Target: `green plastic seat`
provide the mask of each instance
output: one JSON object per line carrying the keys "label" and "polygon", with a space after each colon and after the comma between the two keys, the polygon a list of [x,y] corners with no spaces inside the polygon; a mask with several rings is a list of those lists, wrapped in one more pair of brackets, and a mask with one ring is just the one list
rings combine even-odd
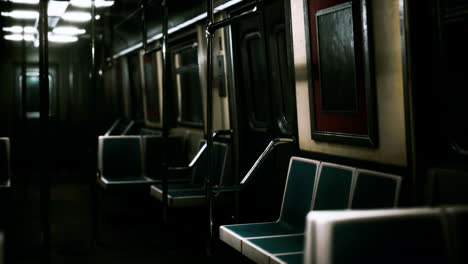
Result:
{"label": "green plastic seat", "polygon": [[[269,237],[255,238],[248,239],[243,243],[242,248],[242,253],[246,256],[253,260],[257,263],[269,263],[272,261],[270,259],[275,255],[281,254],[296,253],[303,253],[304,236],[302,233],[295,235],[286,235]],[[264,251],[270,254],[259,254],[260,251]]]}
{"label": "green plastic seat", "polygon": [[278,254],[274,256],[270,259],[270,263],[273,264],[287,264],[285,263],[292,264],[302,264],[303,262],[304,255],[301,251],[300,253],[292,253]]}
{"label": "green plastic seat", "polygon": [[441,208],[413,208],[409,209],[394,209],[339,211],[313,211],[308,214],[307,223],[304,263],[309,264],[316,263],[327,264],[360,263],[364,264],[379,263],[448,263],[448,256],[444,221],[441,212]]}
{"label": "green plastic seat", "polygon": [[345,209],[349,208],[350,198],[352,194],[351,186],[352,186],[355,169],[351,167],[328,163],[323,162],[321,165],[314,199],[313,210],[324,210]]}
{"label": "green plastic seat", "polygon": [[[145,171],[146,175],[152,179],[159,181],[161,180],[162,159],[164,151],[163,150],[163,138],[160,136],[143,136],[144,155],[145,167]],[[187,162],[184,138],[180,137],[175,137],[171,136],[167,138],[165,152],[166,158],[166,162],[167,166],[171,167],[175,167],[182,166]]]}
{"label": "green plastic seat", "polygon": [[[193,169],[190,182],[183,184],[168,184],[168,207],[191,207],[204,205],[206,201],[206,197],[205,178],[208,173],[208,156],[205,150],[206,146],[206,143],[203,139],[200,144],[199,159]],[[222,182],[227,164],[228,156],[228,147],[227,143],[213,142],[213,182],[216,186]],[[163,201],[163,193],[161,184],[151,185],[150,194],[158,200]]]}
{"label": "green plastic seat", "polygon": [[263,240],[258,240],[259,245],[254,245],[253,242],[258,242],[254,238],[269,236],[281,237],[293,235],[296,242],[302,238],[304,230],[304,219],[312,204],[314,187],[320,163],[318,161],[296,157],[292,157],[290,161],[284,196],[279,219],[275,222],[257,223],[237,225],[225,225],[220,227],[220,239],[250,258],[256,260],[263,259],[261,260],[269,259],[273,253],[265,254],[266,250],[259,251],[249,249],[254,248],[260,248],[267,245],[269,242],[265,241],[266,244],[262,243]]}
{"label": "green plastic seat", "polygon": [[10,185],[11,172],[10,163],[10,142],[9,138],[0,138],[0,188],[8,188]]}
{"label": "green plastic seat", "polygon": [[394,175],[388,174],[367,170],[358,169],[351,206],[354,209],[366,209],[389,208],[396,207],[398,200],[401,182],[401,177]]}
{"label": "green plastic seat", "polygon": [[154,182],[154,181],[146,176],[143,170],[143,159],[142,138],[139,136],[99,136],[98,155],[98,167],[100,172],[100,176],[97,183],[106,189],[112,186],[115,187],[121,187],[139,185],[148,185]]}

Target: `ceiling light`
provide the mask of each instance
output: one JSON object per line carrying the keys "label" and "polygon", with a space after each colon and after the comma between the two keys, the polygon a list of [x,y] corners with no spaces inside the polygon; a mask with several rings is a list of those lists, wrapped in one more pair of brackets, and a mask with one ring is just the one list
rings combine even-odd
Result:
{"label": "ceiling light", "polygon": [[33,35],[24,35],[24,37],[20,34],[13,34],[9,35],[5,35],[4,37],[6,40],[17,41],[22,41],[24,39],[26,41],[34,41],[35,39]]}
{"label": "ceiling light", "polygon": [[1,12],[1,15],[4,16],[20,19],[36,19],[39,17],[39,13],[37,11],[19,10],[13,10],[15,11],[7,12]]}
{"label": "ceiling light", "polygon": [[23,28],[23,31],[26,33],[37,33],[37,29],[35,27],[27,26]]}
{"label": "ceiling light", "polygon": [[83,12],[66,12],[66,13],[62,15],[62,18],[67,21],[76,22],[85,22],[91,20],[91,16],[89,13]]}
{"label": "ceiling light", "polygon": [[26,4],[38,4],[39,2],[39,0],[8,0],[13,3]]}
{"label": "ceiling light", "polygon": [[10,27],[6,27],[2,28],[3,30],[4,31],[14,33],[22,33],[24,31],[26,33],[36,33],[37,31],[35,27],[28,26],[23,28],[24,27],[18,26],[14,26]]}
{"label": "ceiling light", "polygon": [[57,17],[61,17],[65,12],[69,4],[69,2],[59,1],[49,1],[48,6],[48,16]]}
{"label": "ceiling light", "polygon": [[57,27],[53,29],[53,33],[60,35],[77,35],[86,33],[86,30],[77,28],[76,27],[60,26],[62,27]]}
{"label": "ceiling light", "polygon": [[100,15],[96,15],[95,18],[97,20],[98,20],[102,17]]}
{"label": "ceiling light", "polygon": [[[84,8],[90,8],[92,3],[92,1],[90,0],[71,0],[70,3],[74,6]],[[114,3],[114,1],[95,0],[95,6],[98,8],[105,7],[109,7],[113,5]]]}
{"label": "ceiling light", "polygon": [[78,41],[78,38],[75,36],[60,35],[50,34],[49,32],[48,39],[50,42],[63,43],[69,43]]}
{"label": "ceiling light", "polygon": [[10,27],[2,27],[3,31],[14,33],[22,33],[23,31],[23,27],[19,26],[14,26]]}

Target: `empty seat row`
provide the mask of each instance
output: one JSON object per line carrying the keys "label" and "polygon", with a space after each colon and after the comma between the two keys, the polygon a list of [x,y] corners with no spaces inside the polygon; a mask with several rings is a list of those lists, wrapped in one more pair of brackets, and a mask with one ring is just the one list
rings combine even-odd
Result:
{"label": "empty seat row", "polygon": [[[149,191],[152,196],[161,201],[163,200],[163,195],[161,177],[161,164],[163,152],[163,138],[155,136],[100,136],[98,144],[98,184],[105,189],[111,187],[147,186],[152,185]],[[205,140],[200,140],[198,146],[198,152],[187,167],[183,161],[186,156],[184,145],[185,137],[169,137],[165,145],[166,149],[167,173],[169,182],[168,189],[168,207],[177,207],[197,206],[205,203],[207,197],[205,183],[209,168],[208,167],[209,161],[207,153],[207,145]],[[216,185],[223,184],[231,184],[230,162],[230,151],[229,144],[219,136],[229,135],[232,131],[216,131],[214,137],[217,141],[213,143],[212,184]]]}
{"label": "empty seat row", "polygon": [[[162,156],[163,138],[156,136],[100,136],[98,140],[98,183],[104,188],[129,185],[147,185],[156,182],[160,179],[160,173]],[[166,144],[166,159],[170,166],[178,166],[186,163],[184,139],[180,137],[168,137]]]}
{"label": "empty seat row", "polygon": [[276,256],[288,256],[289,258],[302,259],[304,239],[304,229],[305,217],[310,210],[330,210],[360,208],[376,208],[395,207],[398,201],[399,192],[401,183],[401,177],[383,173],[296,157],[292,157],[290,161],[285,189],[279,219],[275,222],[230,225],[220,226],[220,239],[257,263],[269,263]]}
{"label": "empty seat row", "polygon": [[328,211],[311,211],[307,217],[307,221],[304,260],[301,254],[278,255],[273,257],[271,263],[337,264],[346,263],[360,263],[364,264],[377,263],[448,263],[457,264],[468,263],[468,227],[468,207],[463,206],[443,208],[417,208],[374,210]]}
{"label": "empty seat row", "polygon": [[[186,171],[190,176],[190,181],[183,183],[176,183],[168,185],[168,207],[190,207],[203,205],[206,201],[206,179],[208,172],[209,157],[206,150],[207,145],[204,139],[200,143],[200,150],[191,163],[191,166],[179,168],[169,168],[168,173],[175,173],[178,171]],[[212,166],[212,185],[228,184],[230,171],[229,168],[230,163],[228,162],[230,153],[228,143],[214,142],[212,151],[213,155]],[[150,191],[151,195],[161,202],[163,199],[162,184],[156,184],[151,186]]]}
{"label": "empty seat row", "polygon": [[3,137],[4,138],[0,138],[0,188],[6,188],[10,187],[11,183],[11,176],[10,155],[10,142],[9,138]]}

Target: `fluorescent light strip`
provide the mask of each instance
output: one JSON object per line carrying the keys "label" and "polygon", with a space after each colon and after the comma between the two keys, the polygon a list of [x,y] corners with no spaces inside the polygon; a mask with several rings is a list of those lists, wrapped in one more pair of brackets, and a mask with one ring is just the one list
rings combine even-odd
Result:
{"label": "fluorescent light strip", "polygon": [[29,33],[35,33],[38,31],[33,27],[28,26],[23,28],[24,27],[18,26],[13,26],[11,27],[3,27],[2,30],[6,32],[17,33],[24,33],[22,32]]}
{"label": "fluorescent light strip", "polygon": [[[82,8],[90,8],[92,3],[92,1],[90,0],[72,0],[70,1],[71,5]],[[95,6],[98,8],[105,7],[109,7],[113,5],[114,3],[114,1],[95,0]]]}
{"label": "fluorescent light strip", "polygon": [[78,39],[76,36],[62,35],[57,35],[49,33],[48,38],[48,39],[50,42],[63,43],[69,43],[78,41]]}
{"label": "fluorescent light strip", "polygon": [[14,10],[10,12],[1,12],[1,15],[18,19],[35,19],[39,18],[39,14],[37,11],[27,10]]}
{"label": "fluorescent light strip", "polygon": [[23,4],[38,4],[39,2],[39,0],[9,0],[9,2]]}
{"label": "fluorescent light strip", "polygon": [[23,31],[23,27],[19,26],[13,26],[11,27],[3,27],[2,30],[6,32],[17,33],[22,33]]}
{"label": "fluorescent light strip", "polygon": [[78,35],[86,33],[86,30],[77,28],[78,27],[64,26],[60,26],[53,29],[53,33],[59,35]]}
{"label": "fluorescent light strip", "polygon": [[220,6],[214,8],[215,13],[221,11],[222,11],[234,5],[243,1],[244,0],[231,0],[233,1],[229,1],[221,5],[218,5]]}
{"label": "fluorescent light strip", "polygon": [[[168,32],[170,34],[174,33],[180,30],[198,22],[206,18],[207,16],[207,12],[204,13],[199,15],[176,26],[169,29]],[[113,55],[113,59],[116,59],[122,56],[124,56],[142,47],[142,42],[140,42]],[[225,3],[215,8],[214,9],[214,13],[219,13],[217,12],[223,11],[230,7],[246,0],[233,0]],[[162,33],[159,33],[148,39],[148,43],[150,43],[158,40],[162,38]]]}
{"label": "fluorescent light strip", "polygon": [[3,37],[7,40],[16,41],[22,41],[24,39],[26,41],[34,41],[35,39],[33,35],[24,35],[24,36],[21,34],[9,34],[11,35],[6,35]]}
{"label": "fluorescent light strip", "polygon": [[62,15],[62,18],[67,21],[76,22],[86,22],[90,20],[91,20],[91,14],[87,12],[66,12],[66,13]]}

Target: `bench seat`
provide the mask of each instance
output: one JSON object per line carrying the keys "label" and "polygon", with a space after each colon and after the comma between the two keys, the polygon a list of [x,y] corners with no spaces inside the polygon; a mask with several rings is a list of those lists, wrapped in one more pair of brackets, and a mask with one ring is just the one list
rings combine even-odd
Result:
{"label": "bench seat", "polygon": [[0,189],[7,189],[11,187],[11,176],[10,155],[10,139],[5,137],[0,137]]}
{"label": "bench seat", "polygon": [[[207,201],[205,181],[208,171],[208,164],[207,145],[205,140],[201,140],[199,146],[199,151],[191,163],[193,166],[184,168],[191,172],[191,177],[188,183],[169,183],[167,197],[168,207],[193,207],[205,205]],[[229,153],[229,147],[227,143],[213,142],[213,168],[212,172],[214,186],[222,183],[229,170],[227,170]],[[153,197],[162,202],[163,200],[163,192],[162,184],[153,184],[150,188],[150,193]]]}
{"label": "bench seat", "polygon": [[242,251],[242,245],[247,239],[257,237],[276,236],[281,235],[296,234],[304,231],[291,226],[283,222],[277,222],[272,222],[258,223],[248,224],[226,225],[220,227],[220,239],[239,251]]}
{"label": "bench seat", "polygon": [[[198,188],[189,184],[168,184],[168,206],[176,208],[181,207],[187,207],[198,206],[203,205],[206,201],[206,191],[204,186],[198,186]],[[163,196],[162,187],[160,184],[151,186],[150,191],[151,195],[158,200],[163,201]]]}
{"label": "bench seat", "polygon": [[272,263],[271,259],[276,255],[280,254],[297,253],[302,253],[303,249],[304,239],[304,233],[296,234],[274,236],[246,239],[242,246],[242,253],[246,256],[258,263]]}
{"label": "bench seat", "polygon": [[310,212],[307,217],[307,223],[304,264],[308,264],[375,263],[466,263],[468,244],[464,241],[458,240],[460,234],[466,235],[462,226],[451,220],[468,216],[468,207],[446,208],[435,208],[423,207],[418,208],[366,210]]}
{"label": "bench seat", "polygon": [[[329,163],[310,160],[296,157],[291,157],[281,212],[280,219],[275,222],[220,226],[220,239],[257,263],[302,263],[304,255],[304,220],[309,210],[321,211],[350,209],[354,207],[358,208],[393,207],[397,204],[401,180],[398,176]],[[365,200],[366,192],[369,192],[371,201]]]}
{"label": "bench seat", "polygon": [[97,182],[101,187],[105,189],[114,187],[132,185],[147,185],[155,183],[156,181],[148,177],[144,176],[135,176],[131,177],[109,178],[99,177],[97,181]]}
{"label": "bench seat", "polygon": [[276,254],[288,253],[301,251],[303,242],[304,223],[304,219],[312,204],[313,196],[320,163],[317,161],[293,156],[290,160],[282,206],[279,219],[275,222],[258,223],[220,226],[220,239],[251,259],[258,263],[270,263],[270,259]]}
{"label": "bench seat", "polygon": [[304,255],[303,252],[298,252],[300,253],[294,253],[278,254],[274,256],[270,259],[270,263],[275,264],[286,264],[284,263],[293,264],[302,264],[303,262]]}

